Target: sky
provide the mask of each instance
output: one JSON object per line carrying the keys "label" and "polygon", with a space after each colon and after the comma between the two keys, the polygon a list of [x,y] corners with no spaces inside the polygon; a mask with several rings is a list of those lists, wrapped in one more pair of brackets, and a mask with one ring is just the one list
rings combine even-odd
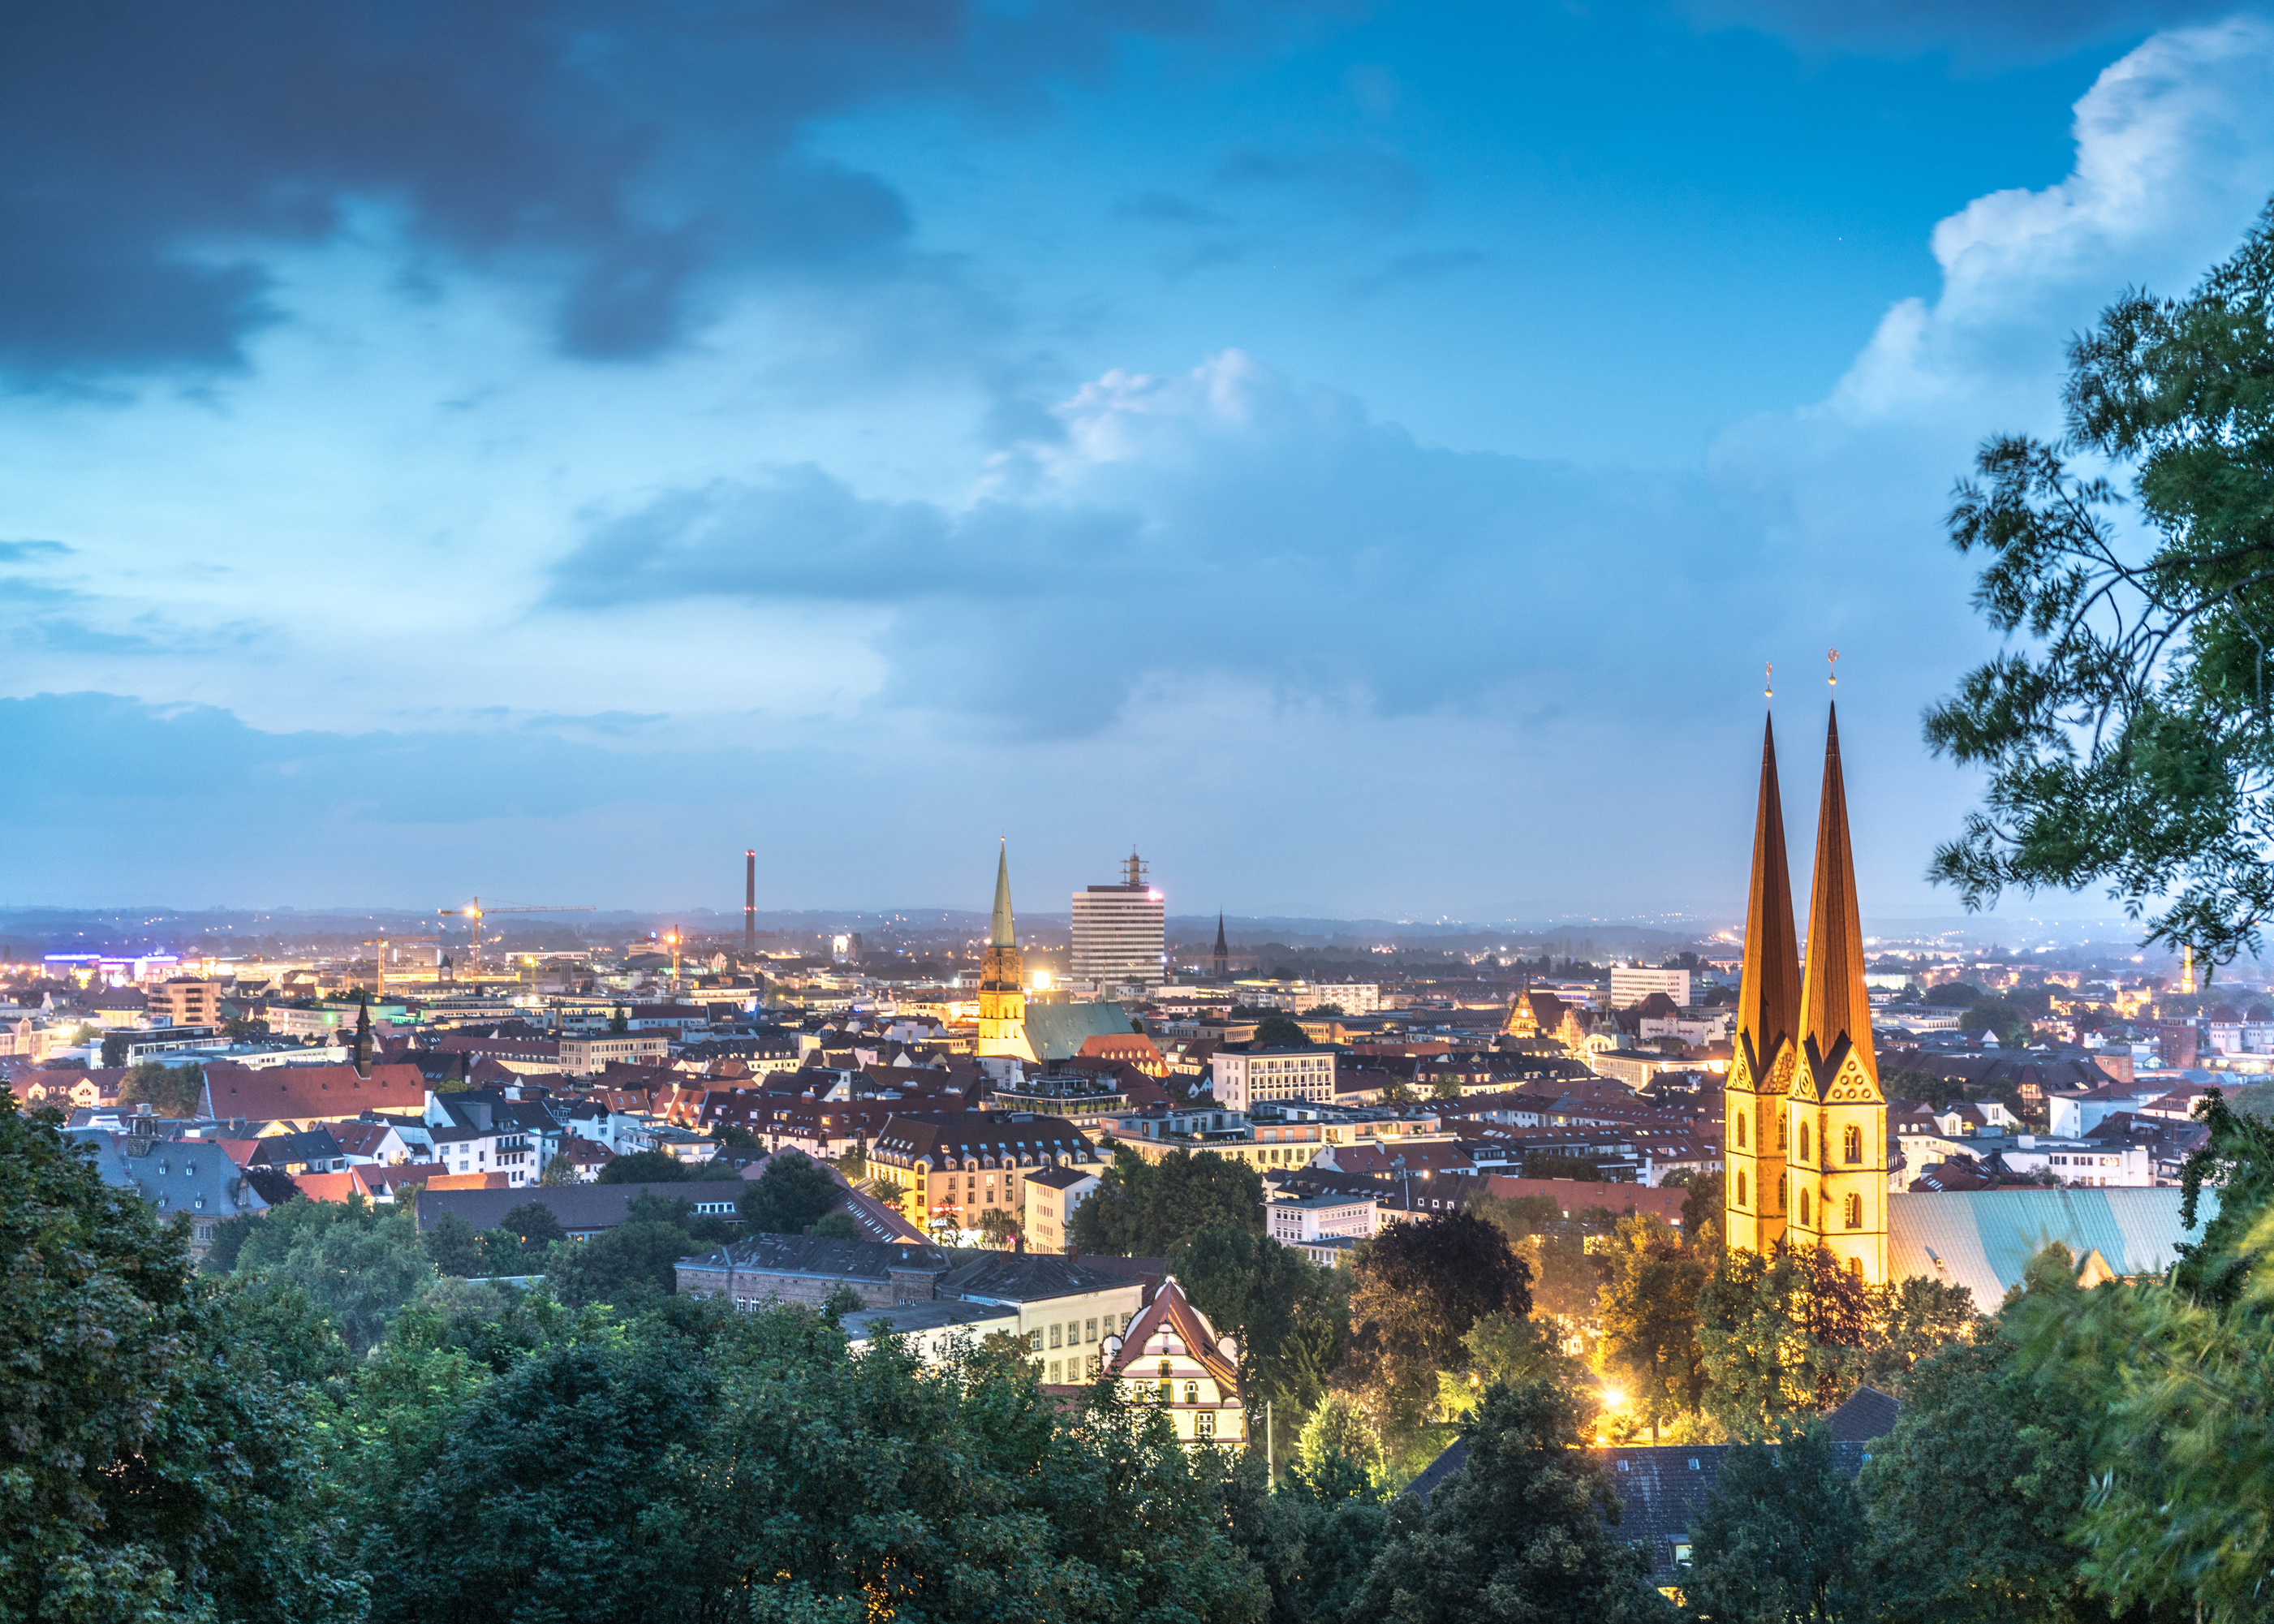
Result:
{"label": "sky", "polygon": [[[1832,647],[1865,914],[1954,913],[1924,873],[1979,786],[1921,746],[1918,713],[1992,650],[1941,516],[1985,435],[2059,432],[2064,342],[2129,285],[2178,294],[2239,243],[2274,187],[2274,13],[2177,0],[1656,0],[1451,3],[504,0],[493,6],[261,0],[216,9],[121,0],[0,16],[0,737],[11,741],[6,903],[430,906],[461,900],[735,909],[749,846],[767,908],[985,906],[1000,837],[1021,906],[1051,912],[1138,846],[1176,912],[1491,921],[1741,912],[1768,663],[1796,862],[1811,848]],[[2018,911],[2109,915],[2096,895]]]}

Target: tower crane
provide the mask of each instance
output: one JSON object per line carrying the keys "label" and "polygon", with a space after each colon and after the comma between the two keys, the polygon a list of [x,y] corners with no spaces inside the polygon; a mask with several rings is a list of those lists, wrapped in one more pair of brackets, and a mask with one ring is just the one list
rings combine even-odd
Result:
{"label": "tower crane", "polygon": [[470,953],[474,975],[478,979],[480,969],[482,938],[481,921],[487,915],[595,911],[591,906],[501,906],[485,909],[477,896],[463,907],[437,909],[438,919],[462,915],[469,921],[471,936]]}

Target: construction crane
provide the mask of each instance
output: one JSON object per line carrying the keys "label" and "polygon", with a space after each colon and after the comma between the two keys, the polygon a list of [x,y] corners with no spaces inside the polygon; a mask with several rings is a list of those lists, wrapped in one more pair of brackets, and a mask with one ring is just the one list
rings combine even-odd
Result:
{"label": "construction crane", "polygon": [[437,909],[438,918],[463,916],[469,921],[471,930],[470,959],[475,979],[479,978],[482,940],[481,921],[487,915],[595,911],[591,906],[502,906],[484,909],[478,896],[463,907]]}
{"label": "construction crane", "polygon": [[373,993],[374,1002],[383,1002],[386,995],[386,950],[392,945],[428,944],[438,944],[444,939],[438,936],[382,936],[358,944],[375,947],[375,982]]}

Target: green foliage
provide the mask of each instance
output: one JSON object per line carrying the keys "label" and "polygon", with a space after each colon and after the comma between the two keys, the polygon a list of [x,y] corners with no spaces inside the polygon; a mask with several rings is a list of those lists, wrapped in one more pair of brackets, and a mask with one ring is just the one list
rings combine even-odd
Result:
{"label": "green foliage", "polygon": [[[1991,773],[1984,805],[1936,855],[1933,872],[1978,906],[2009,887],[2075,890],[2103,881],[2158,942],[2190,944],[2217,964],[2258,946],[2260,925],[2274,905],[2274,869],[2265,860],[2274,820],[2274,729],[2270,729],[2266,627],[2274,606],[2274,458],[2269,458],[2269,379],[2274,369],[2274,209],[2269,209],[2236,252],[2182,300],[2128,292],[2070,346],[2065,444],[2006,436],[1985,443],[1950,513],[1950,536],[1961,551],[1985,556],[1974,603],[1995,629],[2030,640],[1976,668],[1925,719],[1931,748]],[[2129,473],[2130,496],[2144,523],[2119,525],[2112,514],[2123,499],[2112,479],[2074,472],[2062,459],[2067,449]]]}
{"label": "green foliage", "polygon": [[847,1212],[839,1209],[825,1213],[812,1224],[811,1233],[818,1237],[859,1240],[862,1238],[862,1231],[858,1222]]}
{"label": "green foliage", "polygon": [[1465,1466],[1441,1485],[1425,1506],[1407,1498],[1394,1506],[1382,1547],[1346,1616],[1357,1620],[1393,1619],[1403,1624],[1480,1624],[1488,1620],[1525,1620],[1529,1624],[1608,1624],[1665,1616],[1663,1605],[1648,1586],[1641,1556],[1605,1524],[1618,1505],[1604,1470],[1586,1452],[1593,1420],[1575,1396],[1544,1383],[1491,1389],[1461,1431],[1470,1448]]}
{"label": "green foliage", "polygon": [[1170,1151],[1156,1163],[1148,1163],[1126,1147],[1117,1147],[1113,1162],[1102,1177],[1098,1189],[1079,1206],[1069,1226],[1069,1250],[1079,1254],[1165,1257],[1206,1228],[1241,1228],[1262,1233],[1262,1183],[1260,1172],[1246,1164],[1208,1152]]}
{"label": "green foliage", "polygon": [[983,1244],[1000,1250],[1010,1250],[1022,1233],[1018,1219],[1007,1209],[998,1207],[984,1210],[975,1227]]}
{"label": "green foliage", "polygon": [[1968,1032],[1990,1032],[1994,1034],[2002,1046],[2011,1047],[2024,1042],[2031,1032],[2030,1014],[2015,1004],[2006,1000],[1991,999],[1977,1003],[1960,1018],[1960,1029]]}
{"label": "green foliage", "polygon": [[499,1227],[510,1233],[523,1248],[537,1253],[553,1243],[567,1239],[567,1235],[550,1206],[539,1200],[530,1200],[508,1210]]}
{"label": "green foliage", "polygon": [[422,1248],[440,1275],[466,1278],[481,1276],[490,1274],[486,1252],[480,1237],[463,1216],[453,1211],[446,1211],[419,1236]]}
{"label": "green foliage", "polygon": [[1686,1617],[1715,1624],[1820,1624],[1874,1617],[1863,1553],[1867,1535],[1864,1507],[1855,1486],[1835,1460],[1827,1437],[1821,1428],[1792,1431],[1773,1443],[1734,1446],[1723,1458],[1718,1486],[1693,1532],[1691,1566],[1683,1583]]}
{"label": "green foliage", "polygon": [[721,1146],[727,1148],[745,1151],[756,1151],[764,1149],[763,1143],[755,1133],[739,1124],[731,1123],[719,1123],[712,1130],[711,1137]]}
{"label": "green foliage", "polygon": [[1251,1409],[1269,1400],[1283,1412],[1305,1411],[1319,1402],[1347,1344],[1349,1310],[1344,1279],[1311,1264],[1298,1252],[1243,1228],[1218,1227],[1201,1230],[1170,1256],[1169,1267],[1191,1300],[1222,1333],[1235,1335],[1239,1346],[1242,1387]]}
{"label": "green foliage", "polygon": [[1945,1348],[1918,1367],[1894,1433],[1875,1444],[1860,1484],[1872,1522],[1870,1555],[1874,1590],[1894,1616],[1985,1624],[2007,1620],[2059,1624],[2107,1616],[2107,1607],[2090,1598],[2064,1537],[2083,1507],[2089,1482],[2082,1406],[2094,1396],[2032,1381],[2004,1336]]}
{"label": "green foliage", "polygon": [[119,1098],[122,1105],[132,1106],[147,1101],[154,1116],[179,1119],[195,1116],[202,1101],[202,1068],[193,1064],[173,1068],[154,1061],[144,1061],[131,1068],[120,1083]]}
{"label": "green foliage", "polygon": [[338,1371],[335,1339],[295,1293],[249,1294],[192,1274],[182,1222],[162,1224],[138,1195],[105,1187],[86,1158],[0,1097],[0,1617],[124,1624],[216,1618],[260,1624],[354,1619],[363,1597],[334,1554],[333,1492],[313,1439],[328,1407],[321,1386]]}
{"label": "green foliage", "polygon": [[1258,1049],[1307,1047],[1311,1041],[1298,1021],[1285,1015],[1274,1013],[1259,1021],[1250,1047]]}
{"label": "green foliage", "polygon": [[1236,1462],[1224,1484],[1224,1511],[1231,1538],[1269,1588],[1269,1624],[1340,1624],[1378,1551],[1388,1515],[1359,1465],[1339,1456],[1324,1464],[1316,1482],[1299,1464],[1284,1474],[1276,1494],[1270,1492],[1262,1459],[1252,1454]]}
{"label": "green foliage", "polygon": [[777,1233],[801,1234],[836,1204],[842,1191],[823,1165],[795,1151],[784,1149],[772,1154],[759,1178],[746,1184],[739,1199],[740,1213],[751,1229]]}
{"label": "green foliage", "polygon": [[2240,1244],[2274,1203],[2274,1122],[2234,1111],[2219,1094],[2211,1093],[2200,1102],[2195,1114],[2209,1130],[2205,1142],[2191,1154],[2181,1172],[2182,1222],[2191,1229],[2198,1221],[2202,1189],[2207,1181],[2218,1190],[2218,1214],[2204,1224],[2202,1240],[2180,1244],[2181,1260],[2172,1277],[2176,1287],[2211,1306],[2233,1304],[2244,1291],[2254,1260]]}
{"label": "green foliage", "polygon": [[1609,1245],[1596,1259],[1605,1279],[1598,1298],[1603,1370],[1625,1389],[1628,1411],[1656,1432],[1661,1425],[1699,1409],[1707,1377],[1698,1339],[1698,1298],[1710,1272],[1707,1258],[1690,1249],[1661,1219],[1639,1214],[1621,1218]]}
{"label": "green foliage", "polygon": [[572,1308],[601,1302],[630,1307],[645,1306],[676,1289],[676,1263],[698,1251],[685,1229],[673,1222],[653,1219],[634,1219],[582,1242],[571,1241],[556,1244],[547,1259],[545,1271],[547,1291]]}
{"label": "green foliage", "polygon": [[276,1227],[288,1214],[295,1221],[290,1244],[278,1252],[251,1241],[240,1251],[237,1272],[301,1289],[338,1327],[350,1350],[359,1357],[379,1341],[390,1320],[437,1271],[421,1245],[408,1207],[377,1208],[356,1199],[347,1203],[290,1202],[269,1214],[268,1224]]}
{"label": "green foliage", "polygon": [[1545,1152],[1527,1154],[1524,1162],[1522,1177],[1540,1179],[1554,1178],[1601,1183],[1602,1177],[1600,1164],[1592,1158]]}
{"label": "green foliage", "polygon": [[685,1162],[664,1151],[653,1150],[616,1155],[602,1165],[596,1182],[607,1184],[689,1182],[695,1178],[695,1170]]}
{"label": "green foliage", "polygon": [[1479,1320],[1492,1314],[1524,1315],[1531,1311],[1530,1271],[1498,1227],[1464,1211],[1393,1225],[1359,1247],[1352,1264],[1351,1356],[1336,1385],[1363,1402],[1385,1447],[1396,1456],[1410,1447],[1437,1402],[1439,1372],[1461,1372],[1470,1354],[1465,1339]]}
{"label": "green foliage", "polygon": [[1835,1407],[1865,1382],[1901,1397],[1911,1368],[1938,1348],[1977,1335],[1983,1325],[1967,1289],[1916,1278],[1886,1288],[1865,1287],[1821,1249],[1811,1254],[1781,1249],[1768,1259],[1749,1252],[1728,1252],[1699,1295],[1699,1343],[1710,1382],[1704,1397],[1705,1412],[1738,1438],[1774,1437],[1806,1417]]}

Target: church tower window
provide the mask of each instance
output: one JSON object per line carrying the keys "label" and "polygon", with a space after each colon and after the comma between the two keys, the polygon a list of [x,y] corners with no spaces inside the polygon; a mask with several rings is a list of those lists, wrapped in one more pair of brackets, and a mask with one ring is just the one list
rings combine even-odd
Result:
{"label": "church tower window", "polygon": [[1741,1169],[1736,1174],[1736,1199],[1737,1207],[1743,1207],[1747,1203],[1747,1188],[1746,1175]]}
{"label": "church tower window", "polygon": [[1799,1197],[1799,1222],[1803,1228],[1808,1227],[1811,1222],[1810,1192],[1803,1188]]}
{"label": "church tower window", "polygon": [[1745,1116],[1741,1110],[1736,1119],[1736,1136],[1737,1147],[1743,1149],[1747,1143],[1747,1125]]}
{"label": "church tower window", "polygon": [[1843,1136],[1843,1153],[1845,1162],[1849,1164],[1860,1164],[1863,1159],[1862,1152],[1863,1139],[1861,1127],[1851,1124],[1846,1127]]}
{"label": "church tower window", "polygon": [[1803,1122],[1800,1126],[1798,1132],[1798,1159],[1804,1162],[1810,1159],[1810,1137],[1807,1124]]}
{"label": "church tower window", "polygon": [[1861,1194],[1851,1192],[1845,1199],[1845,1225],[1849,1229],[1862,1229],[1864,1220],[1864,1207]]}

